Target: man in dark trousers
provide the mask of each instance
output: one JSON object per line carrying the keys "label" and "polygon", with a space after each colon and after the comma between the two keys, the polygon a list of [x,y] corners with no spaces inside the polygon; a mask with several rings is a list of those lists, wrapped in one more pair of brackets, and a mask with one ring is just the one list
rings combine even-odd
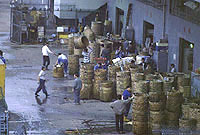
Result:
{"label": "man in dark trousers", "polygon": [[80,91],[82,88],[82,82],[80,78],[79,79],[79,74],[77,73],[75,74],[74,75],[75,80],[74,87],[74,92],[73,90],[74,94],[74,104],[76,105],[80,105]]}
{"label": "man in dark trousers", "polygon": [[[131,90],[130,86],[127,86],[126,90],[124,90],[122,97],[123,100],[126,100],[131,97]],[[124,115],[124,121],[126,121],[126,122],[130,120],[127,119],[130,108],[131,104],[130,102],[126,104],[126,109]]]}
{"label": "man in dark trousers", "polygon": [[43,66],[38,76],[39,85],[36,92],[35,91],[35,96],[40,96],[38,94],[42,89],[43,91],[43,92],[46,96],[47,98],[49,96],[46,90],[45,84],[46,78],[45,77],[46,73],[45,72],[46,68]]}
{"label": "man in dark trousers", "polygon": [[131,100],[135,97],[133,96],[130,98],[126,100],[121,100],[121,95],[118,95],[118,100],[117,100],[110,104],[110,106],[113,110],[115,112],[116,128],[117,132],[120,133],[124,133],[123,128],[123,121],[124,123],[123,117],[126,110],[126,105],[131,102]]}

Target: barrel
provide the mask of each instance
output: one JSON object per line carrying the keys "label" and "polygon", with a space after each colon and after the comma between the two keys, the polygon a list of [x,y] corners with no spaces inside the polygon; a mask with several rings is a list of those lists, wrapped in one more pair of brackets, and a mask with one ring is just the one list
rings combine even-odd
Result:
{"label": "barrel", "polygon": [[64,71],[63,67],[54,67],[53,70],[53,77],[57,78],[61,78],[64,77]]}
{"label": "barrel", "polygon": [[109,102],[112,101],[113,93],[113,82],[111,81],[106,81],[101,83],[101,86],[100,91],[101,89],[100,94],[100,100],[105,102]]}
{"label": "barrel", "polygon": [[127,88],[126,87],[131,85],[131,83],[130,72],[128,71],[120,71],[122,72],[117,72],[116,81],[116,85],[117,95],[122,95],[123,91]]}
{"label": "barrel", "polygon": [[79,73],[79,56],[77,55],[68,55],[68,63],[69,75],[74,75],[75,73]]}
{"label": "barrel", "polygon": [[103,35],[104,27],[103,23],[100,21],[95,21],[97,22],[92,22],[91,27],[91,28],[95,35],[103,36],[101,35]]}
{"label": "barrel", "polygon": [[94,41],[95,40],[95,36],[94,32],[89,28],[91,27],[86,27],[84,30],[83,34],[87,37],[89,41]]}
{"label": "barrel", "polygon": [[80,36],[78,37],[74,37],[75,48],[78,49],[82,49],[86,48],[89,44],[89,42],[86,36]]}
{"label": "barrel", "polygon": [[77,56],[82,57],[82,49],[78,49],[74,48],[74,55],[79,55]]}

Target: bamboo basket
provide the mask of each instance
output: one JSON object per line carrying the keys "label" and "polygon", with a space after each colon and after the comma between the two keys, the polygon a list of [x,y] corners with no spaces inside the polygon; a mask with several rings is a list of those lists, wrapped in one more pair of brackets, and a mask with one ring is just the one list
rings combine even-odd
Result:
{"label": "bamboo basket", "polygon": [[182,118],[180,119],[179,120],[179,129],[182,130],[194,130],[197,126],[197,121],[194,119],[188,119]]}
{"label": "bamboo basket", "polygon": [[135,82],[140,81],[145,79],[145,77],[144,73],[133,73],[135,74],[131,74],[131,81]]}
{"label": "bamboo basket", "polygon": [[164,81],[163,84],[163,91],[168,92],[168,91],[172,91],[173,83],[175,82],[171,81]]}
{"label": "bamboo basket", "polygon": [[183,92],[183,97],[186,98],[190,98],[191,96],[191,86],[180,86],[179,89],[182,94]]}
{"label": "bamboo basket", "polygon": [[84,82],[81,90],[80,93],[80,98],[83,99],[91,99],[92,97],[92,93],[93,87],[92,83],[90,84],[84,84]]}
{"label": "bamboo basket", "polygon": [[180,116],[181,115],[175,112],[172,112],[166,111],[167,120],[170,121],[178,121]]}
{"label": "bamboo basket", "polygon": [[130,72],[128,71],[124,71],[122,72],[117,72],[116,81],[116,85],[117,95],[121,95],[126,88],[128,85],[129,87],[131,83],[130,76]]}
{"label": "bamboo basket", "polygon": [[159,91],[163,91],[163,82],[160,80],[152,80],[154,81],[150,81],[150,89],[148,89],[152,92],[155,91],[155,92]]}
{"label": "bamboo basket", "polygon": [[133,92],[136,93],[148,93],[149,89],[149,82],[147,81],[141,81],[137,82],[133,82],[132,84],[133,88]]}
{"label": "bamboo basket", "polygon": [[161,111],[165,109],[165,103],[162,101],[158,102],[149,102],[149,107],[151,111]]}
{"label": "bamboo basket", "polygon": [[79,56],[75,55],[68,55],[68,65],[69,73],[70,75],[74,75],[74,74],[79,72]]}
{"label": "bamboo basket", "polygon": [[164,92],[149,92],[149,101],[153,102],[157,102],[161,101],[165,102],[166,101],[166,97]]}
{"label": "bamboo basket", "polygon": [[150,122],[153,124],[158,124],[162,125],[165,119],[165,115],[164,111],[150,111]]}
{"label": "bamboo basket", "polygon": [[183,104],[182,107],[182,114],[183,118],[188,119],[190,118],[189,114],[190,116],[190,104]]}
{"label": "bamboo basket", "polygon": [[158,76],[154,74],[148,74],[146,75],[145,76],[145,80],[152,81],[158,79]]}

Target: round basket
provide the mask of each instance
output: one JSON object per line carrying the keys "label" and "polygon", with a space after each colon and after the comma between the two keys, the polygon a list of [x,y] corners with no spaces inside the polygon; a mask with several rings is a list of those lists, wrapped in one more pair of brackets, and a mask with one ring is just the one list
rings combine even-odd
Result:
{"label": "round basket", "polygon": [[152,80],[154,81],[150,81],[150,89],[148,89],[152,92],[154,92],[155,90],[155,92],[159,91],[163,91],[163,82],[160,80]]}
{"label": "round basket", "polygon": [[162,125],[165,119],[165,115],[164,111],[156,111],[158,112],[154,111],[150,111],[150,122],[153,124],[158,124]]}
{"label": "round basket", "polygon": [[149,107],[151,111],[160,111],[165,109],[165,103],[162,101],[158,102],[149,102]]}
{"label": "round basket", "polygon": [[137,82],[138,81],[144,80],[145,78],[145,77],[144,73],[134,73],[136,74],[131,74],[131,81]]}
{"label": "round basket", "polygon": [[134,82],[133,85],[133,92],[138,93],[148,93],[149,89],[149,82],[147,81],[137,81],[139,82]]}
{"label": "round basket", "polygon": [[165,101],[166,100],[166,96],[165,96],[164,92],[149,92],[149,101],[154,102]]}
{"label": "round basket", "polygon": [[157,77],[159,76],[152,74],[148,74],[145,76],[145,80],[152,81],[159,78]]}

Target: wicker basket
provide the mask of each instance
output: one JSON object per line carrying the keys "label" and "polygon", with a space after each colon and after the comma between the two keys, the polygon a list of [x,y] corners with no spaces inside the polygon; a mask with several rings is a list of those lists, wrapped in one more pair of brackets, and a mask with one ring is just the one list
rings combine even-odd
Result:
{"label": "wicker basket", "polygon": [[149,82],[147,81],[139,81],[137,82],[133,82],[132,84],[133,88],[133,92],[136,93],[148,93],[149,89]]}
{"label": "wicker basket", "polygon": [[164,101],[163,102],[166,100],[166,97],[164,92],[149,92],[149,101],[154,102]]}
{"label": "wicker basket", "polygon": [[83,99],[91,99],[92,97],[93,84],[84,84],[83,82],[83,86],[80,92],[80,98]]}
{"label": "wicker basket", "polygon": [[150,122],[153,124],[161,124],[159,125],[163,124],[163,123],[165,119],[165,112],[163,111],[150,111]]}
{"label": "wicker basket", "polygon": [[188,119],[182,118],[180,119],[179,120],[179,129],[182,130],[194,130],[196,127],[197,121],[194,119]]}
{"label": "wicker basket", "polygon": [[154,74],[149,74],[145,75],[145,80],[151,81],[159,78],[158,77],[158,76]]}
{"label": "wicker basket", "polygon": [[131,74],[131,81],[135,82],[140,81],[145,79],[145,77],[144,73],[133,73],[135,74]]}
{"label": "wicker basket", "polygon": [[158,102],[149,102],[149,106],[151,111],[160,111],[165,109],[165,103],[162,101]]}
{"label": "wicker basket", "polygon": [[160,91],[158,92],[163,91],[163,82],[160,80],[152,80],[154,81],[150,81],[150,89],[148,89],[152,92],[153,92],[156,91],[154,92]]}

